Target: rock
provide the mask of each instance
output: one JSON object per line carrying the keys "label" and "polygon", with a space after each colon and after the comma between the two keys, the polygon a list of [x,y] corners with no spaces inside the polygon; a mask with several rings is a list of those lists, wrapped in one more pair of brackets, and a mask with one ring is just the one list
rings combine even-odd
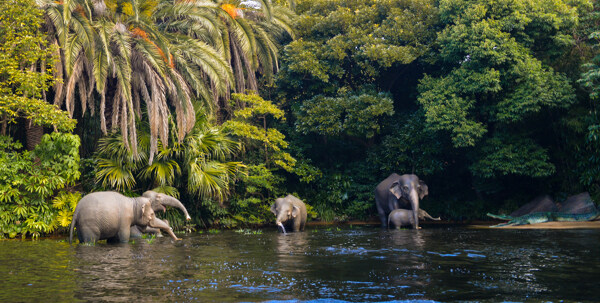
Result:
{"label": "rock", "polygon": [[532,213],[541,212],[555,212],[559,210],[558,206],[556,204],[552,198],[548,195],[543,195],[537,197],[509,215],[513,217],[518,217],[524,215]]}
{"label": "rock", "polygon": [[559,212],[571,214],[584,214],[596,211],[596,207],[588,192],[584,192],[579,194],[568,197],[565,201],[560,204]]}

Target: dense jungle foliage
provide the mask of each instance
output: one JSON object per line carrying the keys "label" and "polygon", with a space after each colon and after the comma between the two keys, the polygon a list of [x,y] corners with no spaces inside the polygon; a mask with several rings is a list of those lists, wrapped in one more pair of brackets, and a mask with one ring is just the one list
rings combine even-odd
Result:
{"label": "dense jungle foliage", "polygon": [[[291,193],[308,203],[310,218],[327,221],[368,220],[376,216],[373,189],[391,173],[415,173],[429,186],[429,195],[420,203],[423,210],[447,220],[483,219],[486,212],[510,212],[537,196],[550,193],[557,201],[587,190],[597,202],[600,197],[600,13],[590,0],[439,0],[361,0],[241,1],[203,0],[181,1],[151,0],[9,0],[0,2],[0,237],[39,236],[68,226],[78,198],[92,191],[115,190],[135,197],[149,188],[178,197],[194,218],[185,228],[226,227],[267,224],[275,220],[268,208],[275,198]],[[183,228],[182,215],[175,209],[165,215],[172,226]]]}

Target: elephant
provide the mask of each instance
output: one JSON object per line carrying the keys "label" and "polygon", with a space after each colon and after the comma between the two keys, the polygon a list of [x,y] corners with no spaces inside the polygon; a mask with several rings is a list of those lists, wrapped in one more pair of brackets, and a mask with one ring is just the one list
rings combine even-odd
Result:
{"label": "elephant", "polygon": [[94,192],[83,197],[79,202],[74,212],[70,230],[69,243],[72,243],[73,233],[74,227],[77,227],[77,234],[80,242],[95,242],[106,238],[109,243],[118,242],[128,242],[130,238],[130,230],[131,226],[136,225],[143,227],[148,226],[161,229],[165,231],[175,240],[180,240],[174,235],[170,226],[161,220],[157,220],[150,199],[145,197],[130,198],[116,192]]}
{"label": "elephant", "polygon": [[276,224],[282,228],[283,233],[286,233],[286,226],[294,231],[294,232],[303,231],[307,220],[307,214],[306,205],[298,198],[290,194],[283,198],[277,198],[271,206],[271,211],[276,217]]}
{"label": "elephant", "polygon": [[[404,226],[413,225],[414,221],[413,211],[405,209],[396,209],[389,213],[388,220],[388,227],[389,229],[390,223],[394,225],[394,227],[398,228]],[[419,209],[418,214],[418,219],[423,220],[428,219],[438,221],[442,219],[440,217],[434,218],[428,213],[424,209]]]}
{"label": "elephant", "polygon": [[[169,206],[179,208],[184,214],[187,220],[191,220],[186,208],[179,200],[166,194],[158,193],[154,191],[147,191],[142,194],[142,197],[148,198],[151,202],[152,208],[155,212],[161,211],[165,212],[166,210],[165,206]],[[137,225],[131,226],[130,237],[133,238],[142,238],[142,233],[146,233],[160,235],[160,230],[155,228],[149,227],[143,227]],[[158,218],[154,219],[163,221],[165,225],[169,225],[167,221]]]}
{"label": "elephant", "polygon": [[[408,174],[400,175],[393,173],[388,177],[377,185],[375,192],[375,198],[377,210],[383,227],[387,227],[387,221],[389,213],[396,209],[406,209],[419,210],[419,201],[428,195],[428,186],[414,174]],[[418,212],[412,212],[414,222],[413,229],[419,229],[419,223]]]}

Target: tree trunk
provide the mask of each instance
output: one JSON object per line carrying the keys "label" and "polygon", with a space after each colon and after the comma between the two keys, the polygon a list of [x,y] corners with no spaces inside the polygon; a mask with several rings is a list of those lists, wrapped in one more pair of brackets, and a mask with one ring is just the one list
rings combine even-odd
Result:
{"label": "tree trunk", "polygon": [[32,150],[34,149],[36,145],[40,143],[43,135],[43,126],[37,125],[32,122],[32,120],[28,119],[27,119],[25,129],[26,127],[27,145],[27,149],[31,151]]}

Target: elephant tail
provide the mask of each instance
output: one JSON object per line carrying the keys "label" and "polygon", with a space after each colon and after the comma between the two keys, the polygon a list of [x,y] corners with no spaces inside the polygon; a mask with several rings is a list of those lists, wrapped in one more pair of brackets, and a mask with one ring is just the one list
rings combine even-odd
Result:
{"label": "elephant tail", "polygon": [[390,226],[391,216],[389,215],[388,214],[388,218],[387,222],[388,221],[387,227],[389,230]]}
{"label": "elephant tail", "polygon": [[73,215],[72,221],[70,226],[69,243],[70,244],[72,243],[73,233],[74,228],[77,218],[78,210],[76,209]]}

